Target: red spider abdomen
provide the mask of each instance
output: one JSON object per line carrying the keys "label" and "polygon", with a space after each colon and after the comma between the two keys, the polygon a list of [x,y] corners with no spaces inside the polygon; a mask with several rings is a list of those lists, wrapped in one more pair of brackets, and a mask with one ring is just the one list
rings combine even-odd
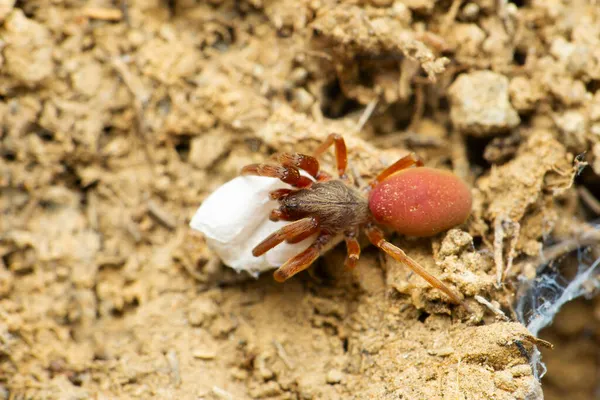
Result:
{"label": "red spider abdomen", "polygon": [[467,219],[471,211],[472,199],[469,187],[455,175],[446,171],[424,167],[403,170],[389,177],[374,187],[369,196],[369,208],[377,222],[390,226],[400,233],[413,236],[431,236],[460,224]]}

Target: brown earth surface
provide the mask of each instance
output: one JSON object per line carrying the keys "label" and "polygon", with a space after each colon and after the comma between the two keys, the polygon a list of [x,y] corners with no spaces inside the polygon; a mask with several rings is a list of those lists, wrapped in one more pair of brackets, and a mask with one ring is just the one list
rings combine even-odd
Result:
{"label": "brown earth surface", "polygon": [[[599,374],[600,308],[596,298],[569,303],[542,336],[554,344],[554,350],[541,349],[549,371],[540,384],[529,362],[538,342],[516,318],[513,308],[520,279],[531,279],[547,260],[566,258],[583,243],[594,256],[599,235],[590,223],[600,212],[600,59],[600,3],[594,0],[455,1],[415,0],[0,0],[0,399],[533,399],[546,398],[597,399]],[[346,136],[352,175],[365,182],[407,151],[416,151],[428,166],[451,169],[473,187],[473,214],[464,225],[429,239],[393,237],[392,241],[450,286],[462,292],[473,313],[447,302],[447,298],[400,264],[366,246],[356,270],[342,269],[346,249],[340,246],[321,257],[312,269],[280,285],[267,273],[256,280],[223,266],[188,223],[196,208],[214,189],[237,175],[244,164],[262,161],[278,150],[309,152],[332,131]],[[331,171],[333,156],[328,153],[323,166]]]}

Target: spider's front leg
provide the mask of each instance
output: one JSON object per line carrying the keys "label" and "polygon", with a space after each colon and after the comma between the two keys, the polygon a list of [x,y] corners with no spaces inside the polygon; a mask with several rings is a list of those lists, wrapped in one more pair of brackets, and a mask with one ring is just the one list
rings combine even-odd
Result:
{"label": "spider's front leg", "polygon": [[304,176],[302,176],[297,168],[292,166],[277,166],[266,164],[251,164],[242,168],[241,175],[252,175],[277,178],[281,180],[282,182],[287,183],[293,186],[301,188],[310,186],[313,182],[312,180]]}
{"label": "spider's front leg", "polygon": [[318,160],[314,157],[307,155],[299,153],[289,153],[285,152],[283,153],[278,153],[274,154],[272,158],[277,162],[282,165],[288,167],[292,167],[299,168],[305,171],[310,175],[315,178],[317,177],[320,168]]}
{"label": "spider's front leg", "polygon": [[337,168],[340,178],[344,177],[347,166],[347,150],[345,142],[342,136],[338,134],[330,134],[322,144],[317,148],[312,156],[307,155],[300,153],[277,153],[272,156],[273,160],[277,162],[283,166],[296,169],[299,168],[305,171],[320,182],[327,181],[331,179],[330,175],[324,172],[320,171],[320,166],[317,158],[325,152],[330,146],[334,145],[335,149],[336,163]]}

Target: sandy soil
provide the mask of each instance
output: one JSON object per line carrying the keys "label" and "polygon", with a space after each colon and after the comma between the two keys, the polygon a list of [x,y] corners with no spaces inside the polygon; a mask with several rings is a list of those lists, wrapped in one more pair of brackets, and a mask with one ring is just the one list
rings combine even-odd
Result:
{"label": "sandy soil", "polygon": [[[532,399],[553,398],[593,399],[597,391],[600,308],[596,299],[569,304],[542,337],[556,345],[553,351],[542,349],[549,371],[541,384],[533,375],[530,359],[539,342],[516,319],[513,309],[520,278],[530,279],[545,261],[564,258],[579,246],[560,246],[595,228],[588,223],[600,213],[600,75],[600,6],[593,0],[462,1],[406,0],[91,0],[0,0],[0,399],[265,399]],[[473,186],[473,215],[464,225],[430,239],[392,238],[413,258],[463,294],[473,313],[446,302],[446,298],[400,265],[367,246],[355,271],[343,271],[344,249],[339,247],[324,255],[311,270],[279,285],[267,274],[255,280],[224,267],[187,223],[203,199],[247,164],[264,160],[276,150],[310,151],[330,132],[343,133],[348,142],[353,175],[365,181],[406,152],[415,150],[429,166],[450,169]],[[332,156],[326,156],[323,165],[331,169]]]}

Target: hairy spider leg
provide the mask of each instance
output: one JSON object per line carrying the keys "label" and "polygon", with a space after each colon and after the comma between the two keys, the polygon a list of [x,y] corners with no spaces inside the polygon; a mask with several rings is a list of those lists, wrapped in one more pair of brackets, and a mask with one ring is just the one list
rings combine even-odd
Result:
{"label": "hairy spider leg", "polygon": [[269,195],[272,200],[277,200],[284,197],[288,196],[291,192],[296,192],[296,190],[288,189],[277,189],[270,192]]}
{"label": "hairy spider leg", "polygon": [[337,165],[338,173],[340,178],[344,177],[347,165],[347,150],[345,142],[341,135],[331,133],[326,139],[315,151],[312,155],[316,158],[325,152],[331,145],[335,145],[336,167]]}
{"label": "hairy spider leg", "polygon": [[326,182],[331,180],[332,179],[333,179],[331,175],[323,171],[319,171],[317,178],[316,177],[317,182]]}
{"label": "hairy spider leg", "polygon": [[286,243],[291,244],[295,244],[300,242],[306,239],[316,233],[320,231],[320,227],[321,226],[317,225],[312,228],[305,231],[292,238],[286,239]]}
{"label": "hairy spider leg", "polygon": [[316,178],[318,174],[320,168],[318,160],[312,156],[299,153],[293,153],[284,152],[280,153],[273,154],[273,159],[280,164],[284,166],[290,167],[294,167],[299,168],[305,171],[312,176]]}
{"label": "hairy spider leg", "polygon": [[280,209],[274,209],[270,212],[269,216],[269,220],[276,222],[281,220],[286,221],[294,221],[298,218],[294,218],[286,213]]}
{"label": "hairy spider leg", "polygon": [[406,156],[401,158],[381,172],[369,185],[372,189],[376,185],[384,180],[391,175],[399,171],[413,166],[422,167],[424,164],[420,158],[414,153],[410,153],[410,154]]}
{"label": "hairy spider leg", "polygon": [[358,235],[358,230],[356,228],[345,232],[344,237],[347,249],[347,257],[345,262],[345,266],[350,269],[353,269],[356,265],[359,259],[361,250],[359,243],[357,239]]}
{"label": "hairy spider leg", "polygon": [[469,311],[470,311],[469,307],[460,299],[459,295],[449,288],[437,278],[427,271],[415,261],[405,254],[405,252],[392,244],[385,239],[382,231],[378,228],[372,225],[366,227],[367,238],[369,238],[370,242],[382,250],[390,256],[408,267],[423,278],[432,286],[442,291],[452,299],[457,304],[461,304]]}
{"label": "hairy spider leg", "polygon": [[322,232],[308,248],[290,259],[274,272],[274,279],[279,282],[283,282],[298,273],[306,269],[319,257],[321,249],[334,237],[329,232]]}
{"label": "hairy spider leg", "polygon": [[252,252],[253,256],[257,257],[262,255],[274,247],[286,240],[292,240],[301,235],[305,238],[309,236],[304,236],[308,230],[315,233],[319,225],[318,219],[315,217],[307,217],[291,223],[274,232],[253,248]]}
{"label": "hairy spider leg", "polygon": [[296,187],[308,187],[313,183],[311,179],[301,175],[297,168],[290,166],[275,166],[267,164],[251,164],[242,168],[241,175],[253,175],[277,178],[284,182]]}

